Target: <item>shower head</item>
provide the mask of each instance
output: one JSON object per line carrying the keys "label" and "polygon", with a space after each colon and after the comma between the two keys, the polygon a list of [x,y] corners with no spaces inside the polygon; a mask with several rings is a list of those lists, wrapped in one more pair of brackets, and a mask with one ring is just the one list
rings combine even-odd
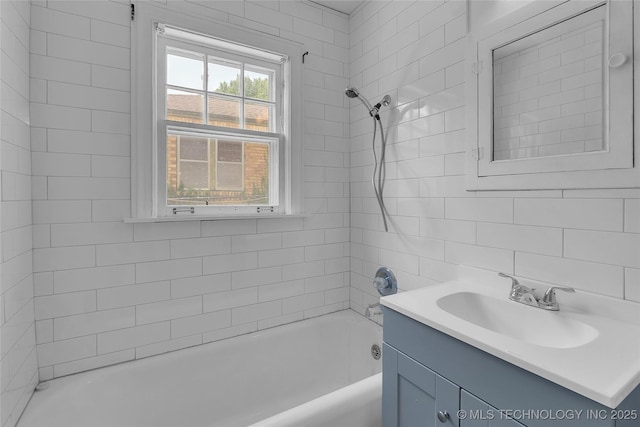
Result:
{"label": "shower head", "polygon": [[354,88],[346,88],[345,93],[346,96],[350,98],[355,98],[359,96],[359,92]]}
{"label": "shower head", "polygon": [[345,95],[349,98],[358,98],[365,106],[369,112],[371,116],[379,120],[380,118],[379,114],[378,114],[381,107],[390,105],[391,101],[391,97],[389,95],[385,95],[381,101],[374,106],[371,105],[364,97],[360,96],[358,90],[352,87],[345,88]]}

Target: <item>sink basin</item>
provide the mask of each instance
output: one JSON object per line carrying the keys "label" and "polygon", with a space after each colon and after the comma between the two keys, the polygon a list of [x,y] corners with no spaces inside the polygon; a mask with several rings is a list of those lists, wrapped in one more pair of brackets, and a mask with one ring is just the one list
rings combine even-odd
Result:
{"label": "sink basin", "polygon": [[438,307],[452,315],[471,323],[492,331],[518,340],[545,347],[556,348],[569,348],[578,347],[593,341],[598,335],[598,331],[589,325],[562,315],[561,312],[551,312],[528,306],[512,301],[499,299],[478,293],[464,291],[449,294],[440,298],[436,301]]}

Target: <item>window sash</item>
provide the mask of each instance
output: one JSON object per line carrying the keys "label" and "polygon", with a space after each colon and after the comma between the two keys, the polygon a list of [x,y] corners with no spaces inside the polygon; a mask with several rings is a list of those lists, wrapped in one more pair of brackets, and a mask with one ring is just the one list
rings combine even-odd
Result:
{"label": "window sash", "polygon": [[[186,206],[196,208],[194,213],[202,215],[216,215],[234,213],[243,213],[247,214],[256,213],[258,208],[268,206],[271,213],[284,213],[285,206],[282,185],[285,173],[283,165],[284,159],[284,137],[280,135],[252,131],[248,132],[231,132],[225,128],[219,128],[212,130],[200,125],[193,125],[181,122],[164,121],[158,127],[158,135],[166,142],[168,134],[180,136],[230,141],[236,141],[243,143],[265,143],[269,145],[269,192],[268,199],[270,204],[245,204],[211,205],[174,204],[170,205],[167,202],[167,143],[158,143],[158,157],[159,161],[158,174],[158,188],[157,195],[159,216],[170,216],[174,214],[174,209]],[[223,163],[244,165],[244,155],[242,162],[219,162]],[[239,191],[235,189],[216,189],[214,190],[227,191]],[[192,162],[205,163],[199,161]]]}
{"label": "window sash", "polygon": [[[250,142],[269,142],[269,191],[270,211],[276,213],[285,213],[286,206],[284,198],[286,193],[284,148],[283,89],[284,85],[282,63],[275,63],[232,53],[225,51],[219,51],[200,45],[165,37],[158,37],[156,63],[157,82],[156,87],[157,142],[155,147],[157,164],[156,190],[157,210],[159,216],[170,216],[174,214],[174,209],[180,205],[167,205],[167,135],[171,132],[179,132],[205,138],[220,139],[234,139]],[[235,96],[209,91],[207,71],[210,57],[225,60],[234,63],[241,63],[242,67],[254,71],[266,70],[272,73],[271,91],[273,102],[244,96]],[[208,95],[223,96],[241,100],[240,122],[244,126],[244,103],[267,105],[274,116],[270,131],[266,132],[248,129],[208,125],[209,115]],[[167,85],[167,47],[204,54],[204,79],[202,91],[184,87]],[[167,110],[166,97],[167,89],[173,89],[204,96],[203,124],[167,120],[166,114]],[[253,205],[231,204],[225,205],[194,206],[196,215],[220,215],[232,213],[256,213],[256,206],[266,205]],[[239,83],[244,84],[244,79]]]}

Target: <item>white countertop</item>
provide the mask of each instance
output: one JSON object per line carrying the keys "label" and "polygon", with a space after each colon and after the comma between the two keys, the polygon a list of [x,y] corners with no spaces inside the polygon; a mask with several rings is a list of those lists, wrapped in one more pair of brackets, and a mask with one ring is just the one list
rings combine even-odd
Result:
{"label": "white countertop", "polygon": [[[640,304],[579,291],[574,294],[557,293],[561,309],[555,313],[508,300],[511,281],[483,271],[478,272],[473,269],[466,269],[457,280],[381,298],[382,305],[553,382],[611,408],[617,407],[640,383]],[[556,316],[547,318],[554,322],[581,322],[595,329],[589,342],[573,347],[560,348],[535,344],[526,340],[496,332],[465,320],[443,309],[437,300],[459,292],[473,292],[506,301],[514,306],[508,306],[510,312],[526,314],[513,319],[513,326],[517,326],[528,313],[526,310],[537,310],[534,316]],[[521,281],[525,285],[538,284],[537,289],[542,290],[549,284]],[[528,325],[522,327],[522,335],[526,337]]]}

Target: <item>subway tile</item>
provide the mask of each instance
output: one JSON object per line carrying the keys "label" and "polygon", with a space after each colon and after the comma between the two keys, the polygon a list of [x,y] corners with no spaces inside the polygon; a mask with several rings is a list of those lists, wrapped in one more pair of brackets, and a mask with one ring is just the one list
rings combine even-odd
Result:
{"label": "subway tile", "polygon": [[222,329],[231,326],[231,310],[224,310],[213,312],[177,319],[171,320],[171,338],[175,339],[176,338]]}
{"label": "subway tile", "polygon": [[420,236],[436,239],[446,240],[472,244],[476,242],[476,223],[472,221],[447,220],[434,218],[420,218]]}
{"label": "subway tile", "polygon": [[155,241],[151,242],[141,242],[99,245],[96,247],[96,258],[98,266],[126,264],[170,259],[170,245],[169,241]]}
{"label": "subway tile", "polygon": [[226,254],[231,252],[231,239],[228,237],[212,237],[208,238],[196,238],[176,239],[171,241],[171,258],[181,258],[213,255]]}
{"label": "subway tile", "polygon": [[621,298],[623,293],[623,267],[576,260],[564,258],[517,252],[515,259],[515,275],[564,286],[568,286],[587,291]]}
{"label": "subway tile", "polygon": [[233,253],[241,252],[260,251],[258,250],[276,249],[282,247],[282,235],[279,233],[266,233],[264,234],[257,234],[232,236],[231,241],[231,248]]}
{"label": "subway tile", "polygon": [[162,281],[160,282],[123,286],[101,289],[97,290],[97,306],[98,310],[103,310],[122,307],[126,307],[148,303],[169,300],[170,298],[170,281]]}
{"label": "subway tile", "polygon": [[64,59],[106,66],[110,66],[123,69],[130,69],[130,50],[126,48],[118,47],[70,37],[49,33],[47,36],[47,52],[49,56]]}
{"label": "subway tile", "polygon": [[131,224],[127,224],[120,222],[106,222],[102,223],[85,223],[63,224],[51,224],[51,243],[52,247],[63,246],[73,246],[95,244],[122,243],[133,241],[133,228]]}
{"label": "subway tile", "polygon": [[513,200],[508,198],[484,198],[480,199],[472,198],[447,198],[445,201],[445,219],[469,220],[504,223],[512,223],[514,218]]}
{"label": "subway tile", "polygon": [[201,333],[189,336],[146,345],[142,346],[138,346],[135,350],[135,358],[138,359],[186,348],[202,344],[203,342]]}
{"label": "subway tile", "polygon": [[319,307],[324,305],[324,292],[317,292],[315,293],[302,295],[284,299],[282,301],[282,314],[289,314]]}
{"label": "subway tile", "polygon": [[56,271],[52,273],[52,289],[57,294],[90,290],[118,286],[133,284],[135,283],[135,265],[129,264],[127,265],[121,265]]}
{"label": "subway tile", "polygon": [[253,332],[257,331],[257,322],[250,322],[248,323],[212,331],[204,332],[202,336],[203,338],[203,342],[208,343]]}
{"label": "subway tile", "polygon": [[631,233],[640,233],[640,199],[625,199],[624,202],[624,231]]}
{"label": "subway tile", "polygon": [[254,269],[251,270],[237,271],[232,272],[232,288],[235,289],[256,286],[267,284],[276,283],[283,279],[282,267],[278,266],[270,267]]}
{"label": "subway tile", "polygon": [[563,238],[561,229],[557,228],[551,228],[505,224],[485,223],[479,222],[477,225],[477,245],[508,249],[512,249],[517,251],[530,252],[555,256],[562,256]]}
{"label": "subway tile", "polygon": [[257,232],[257,221],[254,219],[242,219],[238,220],[203,221],[202,222],[202,237],[219,236],[234,236],[240,234],[252,234]]}
{"label": "subway tile", "polygon": [[305,284],[304,280],[300,279],[298,280],[288,281],[273,283],[275,284],[262,285],[258,287],[258,301],[262,302],[281,299],[290,297],[300,295],[305,293]]}
{"label": "subway tile", "polygon": [[137,241],[161,240],[172,239],[191,238],[200,237],[200,224],[196,221],[185,221],[181,222],[149,223],[139,223],[134,225],[134,239]]}
{"label": "subway tile", "polygon": [[45,224],[68,223],[87,222],[91,221],[91,201],[87,200],[33,200],[33,220],[34,224]]}
{"label": "subway tile", "polygon": [[258,303],[258,289],[254,287],[243,289],[236,289],[234,290],[205,295],[202,300],[202,309],[204,313],[234,308]]}
{"label": "subway tile", "polygon": [[90,19],[72,14],[58,11],[44,7],[34,6],[31,9],[31,28],[44,32],[62,35],[80,39],[89,39],[90,35]]}
{"label": "subway tile", "polygon": [[69,130],[53,129],[47,129],[47,147],[49,152],[104,155],[122,156],[126,157],[130,156],[130,139],[128,135],[121,135],[109,133],[91,132]]}
{"label": "subway tile", "polygon": [[349,285],[345,282],[343,273],[338,273],[334,274],[304,279],[304,285],[305,293],[309,294],[311,293],[330,290],[331,289],[339,288]]}
{"label": "subway tile", "polygon": [[105,21],[95,20],[91,20],[90,31],[90,37],[92,41],[108,44],[125,48],[129,48],[131,43],[130,28],[126,26],[110,23]]}
{"label": "subway tile", "polygon": [[130,180],[127,178],[101,178],[71,177],[48,177],[48,194],[50,199],[66,200],[97,199],[107,200],[110,199],[126,199],[130,198]]}
{"label": "subway tile", "polygon": [[120,221],[131,216],[130,200],[91,200],[91,218],[92,222],[107,222]]}
{"label": "subway tile", "polygon": [[130,17],[128,4],[119,2],[98,2],[88,3],[72,1],[57,1],[47,5],[50,8],[72,14],[113,23],[125,26],[130,26]]}
{"label": "subway tile", "polygon": [[91,176],[96,177],[110,177],[129,178],[131,169],[130,166],[130,159],[126,157],[114,156],[91,155]]}
{"label": "subway tile", "polygon": [[135,353],[133,349],[129,349],[92,357],[85,358],[64,363],[54,365],[53,370],[54,377],[60,377],[76,373],[90,370],[127,361],[133,360],[135,357]]}
{"label": "subway tile", "polygon": [[47,319],[45,320],[40,320],[35,322],[36,342],[38,344],[50,343],[54,341],[53,336],[54,338],[53,327],[53,319]]}
{"label": "subway tile", "polygon": [[630,233],[621,233],[566,229],[564,232],[564,257],[583,260],[628,267],[640,268],[640,234]]}
{"label": "subway tile", "polygon": [[96,265],[96,255],[95,246],[73,246],[75,247],[53,248],[46,248],[34,249],[33,254],[33,271],[38,272],[79,268],[92,267]]}
{"label": "subway tile", "polygon": [[303,251],[298,248],[289,248],[283,249],[267,250],[258,252],[258,267],[269,267],[281,265],[297,263],[305,261],[305,251]]}
{"label": "subway tile", "polygon": [[380,262],[383,265],[388,265],[400,270],[413,274],[418,274],[419,270],[418,255],[409,254],[381,249],[379,250]]}
{"label": "subway tile", "polygon": [[35,127],[84,131],[91,131],[91,111],[85,109],[79,108],[45,104],[31,103],[30,108],[31,125]]}
{"label": "subway tile", "polygon": [[209,256],[203,257],[203,275],[230,272],[236,272],[242,270],[249,270],[257,267],[257,253],[253,252],[244,253]]}
{"label": "subway tile", "polygon": [[285,248],[296,247],[320,244],[324,243],[325,238],[325,234],[323,230],[317,229],[319,230],[310,230],[291,232],[282,232],[282,246]]}
{"label": "subway tile", "polygon": [[96,335],[88,336],[42,344],[37,346],[38,365],[42,367],[52,365],[59,364],[75,360],[82,359],[96,355]]}
{"label": "subway tile", "polygon": [[96,295],[95,291],[85,291],[66,294],[42,296],[34,297],[35,313],[35,319],[39,320],[92,312],[96,310]]}
{"label": "subway tile", "polygon": [[136,264],[136,283],[142,283],[165,280],[177,279],[187,277],[202,276],[202,258],[199,257],[195,258],[173,259],[171,260],[155,261]]}
{"label": "subway tile", "polygon": [[495,271],[504,272],[508,274],[513,273],[514,265],[514,251],[508,250],[449,242],[445,242],[445,261],[451,263],[464,265],[468,265]]}
{"label": "subway tile", "polygon": [[308,262],[282,266],[282,280],[288,281],[293,280],[317,276],[320,276],[324,274],[324,261],[314,261]]}
{"label": "subway tile", "polygon": [[36,54],[32,51],[30,58],[30,71],[31,77],[52,81],[72,83],[83,85],[89,85],[91,78],[91,66],[85,63]]}
{"label": "subway tile", "polygon": [[100,354],[110,353],[121,350],[128,349],[157,342],[165,341],[170,339],[170,322],[164,322],[151,324],[101,333],[97,335],[97,353]]}
{"label": "subway tile", "polygon": [[[130,91],[130,87],[131,73],[127,70],[100,65],[92,64],[90,66],[90,84],[95,87],[118,90],[127,92]],[[89,68],[89,64],[82,64],[85,65]]]}
{"label": "subway tile", "polygon": [[625,277],[624,298],[627,300],[638,302],[640,303],[640,269],[629,268],[625,268]]}
{"label": "subway tile", "polygon": [[138,325],[153,323],[185,317],[200,314],[202,313],[203,301],[199,295],[194,297],[175,299],[153,303],[142,304],[135,307],[135,324]]}
{"label": "subway tile", "polygon": [[133,307],[119,309],[98,311],[84,314],[53,318],[53,333],[56,341],[72,338],[134,326],[136,322],[135,311]]}
{"label": "subway tile", "polygon": [[130,114],[117,112],[96,110],[91,110],[91,131],[96,132],[112,133],[117,134],[129,135],[131,130],[131,118]]}
{"label": "subway tile", "polygon": [[282,308],[283,304],[280,300],[275,301],[270,301],[231,309],[232,315],[232,325],[237,325],[274,317],[283,314]]}
{"label": "subway tile", "polygon": [[225,291],[231,289],[231,273],[222,273],[224,274],[207,275],[171,280],[171,298],[179,298],[191,296],[200,295]]}
{"label": "subway tile", "polygon": [[47,86],[47,100],[49,104],[61,105],[72,107],[112,111],[126,113],[130,112],[130,92],[118,91],[114,90],[60,82],[50,81]]}

